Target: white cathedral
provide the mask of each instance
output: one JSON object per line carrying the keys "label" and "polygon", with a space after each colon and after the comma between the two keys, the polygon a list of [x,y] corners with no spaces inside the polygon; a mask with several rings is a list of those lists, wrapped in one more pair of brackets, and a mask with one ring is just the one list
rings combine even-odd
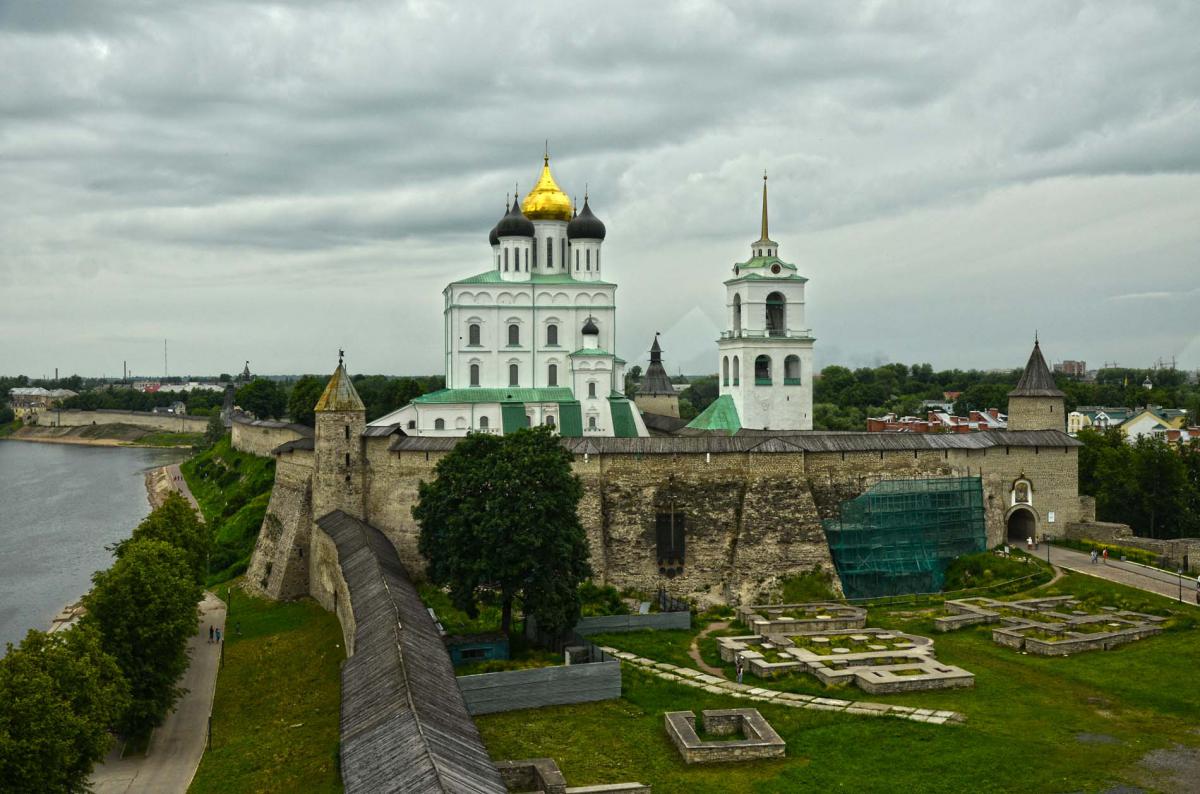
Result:
{"label": "white cathedral", "polygon": [[[443,290],[446,387],[370,423],[376,427],[394,426],[410,436],[462,436],[469,432],[501,433],[535,425],[547,425],[564,437],[641,437],[650,435],[638,409],[623,392],[626,361],[616,356],[615,283],[603,280],[602,248],[607,229],[590,208],[587,194],[578,214],[552,175],[547,154],[537,183],[521,202],[515,200],[490,233],[491,269],[452,283]],[[766,184],[764,180],[762,233],[747,262],[734,265],[734,277],[726,282],[729,327],[720,338],[720,397],[681,432],[736,432],[740,429],[812,429],[811,361],[813,338],[804,326],[804,280],[794,266],[778,259],[778,246],[768,238]]]}

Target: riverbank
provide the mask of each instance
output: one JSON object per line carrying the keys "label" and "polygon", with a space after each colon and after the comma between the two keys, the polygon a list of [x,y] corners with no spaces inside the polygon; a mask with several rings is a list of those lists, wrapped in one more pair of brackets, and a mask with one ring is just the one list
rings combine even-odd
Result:
{"label": "riverbank", "polygon": [[193,433],[171,433],[127,424],[115,423],[113,424],[76,426],[72,427],[23,426],[0,438],[4,440],[106,447],[134,447],[172,449],[196,447],[202,442],[202,435]]}

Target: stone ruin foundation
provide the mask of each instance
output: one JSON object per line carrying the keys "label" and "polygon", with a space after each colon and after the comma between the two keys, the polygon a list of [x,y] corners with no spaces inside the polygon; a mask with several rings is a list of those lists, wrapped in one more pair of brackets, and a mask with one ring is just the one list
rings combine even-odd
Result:
{"label": "stone ruin foundation", "polygon": [[784,757],[787,744],[755,708],[709,710],[702,711],[703,730],[713,736],[737,736],[741,738],[701,740],[696,730],[696,717],[693,711],[669,712],[665,714],[665,729],[687,764],[729,762]]}
{"label": "stone ruin foundation", "polygon": [[740,656],[751,674],[761,678],[771,678],[792,673],[811,674],[828,687],[851,682],[867,693],[878,694],[970,687],[974,685],[974,675],[959,667],[940,662],[934,655],[934,644],[930,638],[881,629],[859,629],[798,634],[784,636],[751,635],[717,638],[722,660],[732,663]]}
{"label": "stone ruin foundation", "polygon": [[1166,618],[1106,606],[1089,610],[1076,598],[1070,595],[1007,602],[981,597],[947,601],[945,607],[948,614],[934,620],[937,631],[951,631],[968,626],[999,623],[992,633],[993,640],[998,644],[1041,656],[1065,656],[1089,650],[1105,650],[1161,633]]}
{"label": "stone ruin foundation", "polygon": [[812,602],[799,604],[753,605],[738,607],[737,618],[754,633],[766,636],[784,636],[795,634],[863,628],[866,624],[867,609],[833,602]]}
{"label": "stone ruin foundation", "polygon": [[651,786],[638,783],[627,783],[605,784],[577,787],[568,787],[558,765],[553,758],[536,758],[522,760],[497,762],[496,766],[507,790],[513,794],[651,794]]}

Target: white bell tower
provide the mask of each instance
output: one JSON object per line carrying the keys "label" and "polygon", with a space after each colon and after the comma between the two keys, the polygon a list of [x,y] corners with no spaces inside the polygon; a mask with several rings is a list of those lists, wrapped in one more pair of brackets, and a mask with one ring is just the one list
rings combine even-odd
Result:
{"label": "white bell tower", "polygon": [[732,278],[724,282],[727,290],[727,329],[720,334],[718,367],[720,394],[732,396],[742,428],[777,430],[812,430],[812,355],[814,339],[805,321],[805,278],[798,274],[796,266],[779,259],[777,243],[768,236],[767,177],[764,171],[763,184],[761,237],[751,245],[751,259],[734,265]]}

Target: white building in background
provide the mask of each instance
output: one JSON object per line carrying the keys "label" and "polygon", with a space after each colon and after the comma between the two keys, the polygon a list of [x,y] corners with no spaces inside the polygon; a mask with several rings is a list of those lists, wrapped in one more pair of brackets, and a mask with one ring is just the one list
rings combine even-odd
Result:
{"label": "white building in background", "polygon": [[689,428],[735,432],[739,429],[812,430],[812,356],[814,340],[804,318],[806,278],[798,274],[796,266],[778,258],[778,244],[769,238],[766,175],[763,176],[761,237],[751,245],[751,257],[733,266],[733,277],[725,282],[727,296],[727,329],[720,334],[718,370],[720,387],[718,399],[689,424]]}
{"label": "white building in background", "polygon": [[375,426],[397,425],[406,435],[460,436],[472,431],[507,432],[523,426],[548,425],[564,436],[577,437],[591,435],[629,437],[649,435],[639,413],[623,393],[625,362],[616,356],[615,283],[603,280],[602,250],[606,229],[592,211],[586,193],[582,210],[576,216],[569,198],[555,182],[546,157],[538,183],[520,203],[515,201],[490,233],[491,269],[475,276],[450,283],[444,290],[444,345],[446,388],[422,397],[371,424]]}

